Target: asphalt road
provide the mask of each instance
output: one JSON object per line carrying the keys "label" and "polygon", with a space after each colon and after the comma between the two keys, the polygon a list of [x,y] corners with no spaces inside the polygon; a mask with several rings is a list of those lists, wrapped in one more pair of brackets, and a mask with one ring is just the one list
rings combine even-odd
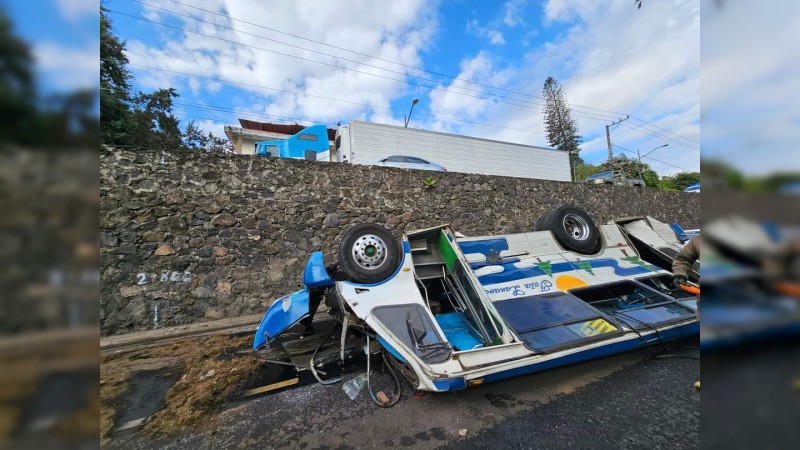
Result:
{"label": "asphalt road", "polygon": [[[617,356],[450,393],[415,395],[407,385],[400,403],[391,409],[380,409],[370,402],[365,390],[352,402],[343,392],[340,384],[328,386],[314,384],[280,392],[231,406],[199,429],[158,438],[138,434],[115,438],[111,448],[251,448],[272,449],[447,448],[539,448],[699,448],[700,393],[691,387],[699,377],[699,360],[682,358],[656,359],[646,349]],[[698,351],[684,348],[670,351],[695,355]],[[696,340],[680,343],[696,347]]]}

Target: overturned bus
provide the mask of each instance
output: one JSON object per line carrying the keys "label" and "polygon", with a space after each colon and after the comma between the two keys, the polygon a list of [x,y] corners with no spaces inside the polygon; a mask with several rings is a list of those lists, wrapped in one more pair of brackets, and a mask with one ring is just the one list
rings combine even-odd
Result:
{"label": "overturned bus", "polygon": [[379,224],[358,224],[346,232],[338,247],[338,263],[326,266],[320,252],[312,252],[303,276],[304,289],[279,299],[269,308],[258,327],[253,344],[254,351],[263,348],[296,323],[312,314],[322,299],[341,324],[342,344],[347,334],[377,341],[387,362],[419,391],[450,391],[597,358],[699,334],[696,295],[673,286],[673,274],[645,260],[635,248],[622,224],[613,222],[598,226],[585,211],[567,204],[545,213],[536,223],[537,231],[493,236],[465,237],[446,225],[406,233],[400,240]]}

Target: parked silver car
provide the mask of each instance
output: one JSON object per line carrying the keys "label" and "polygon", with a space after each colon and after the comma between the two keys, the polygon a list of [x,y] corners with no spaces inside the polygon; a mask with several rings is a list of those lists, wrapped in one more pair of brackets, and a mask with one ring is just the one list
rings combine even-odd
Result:
{"label": "parked silver car", "polygon": [[421,158],[403,155],[393,155],[379,161],[376,165],[382,166],[404,168],[422,170],[440,171],[447,172],[446,168],[433,162],[425,160]]}

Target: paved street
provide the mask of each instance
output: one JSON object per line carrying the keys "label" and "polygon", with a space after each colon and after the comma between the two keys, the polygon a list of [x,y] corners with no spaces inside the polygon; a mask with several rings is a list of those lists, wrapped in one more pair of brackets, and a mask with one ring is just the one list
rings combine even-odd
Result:
{"label": "paved street", "polygon": [[[646,349],[627,354],[513,379],[453,393],[416,395],[406,388],[399,404],[389,409],[376,408],[369,400],[365,390],[353,401],[349,400],[339,384],[331,386],[312,384],[232,405],[200,429],[155,439],[140,434],[114,439],[113,448],[254,448],[339,449],[403,447],[429,449],[442,447],[455,449],[478,448],[699,448],[700,393],[691,386],[699,377],[699,360],[682,358],[654,358]],[[674,348],[670,352],[696,356],[696,349]],[[696,346],[697,342],[691,340],[678,345]]]}

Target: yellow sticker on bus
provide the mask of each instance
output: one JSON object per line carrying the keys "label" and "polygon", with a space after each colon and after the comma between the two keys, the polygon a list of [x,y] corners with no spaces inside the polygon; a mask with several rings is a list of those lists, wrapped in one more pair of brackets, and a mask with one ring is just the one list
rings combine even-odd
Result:
{"label": "yellow sticker on bus", "polygon": [[595,320],[584,322],[579,331],[582,335],[587,337],[618,331],[617,327],[603,319],[595,319]]}

